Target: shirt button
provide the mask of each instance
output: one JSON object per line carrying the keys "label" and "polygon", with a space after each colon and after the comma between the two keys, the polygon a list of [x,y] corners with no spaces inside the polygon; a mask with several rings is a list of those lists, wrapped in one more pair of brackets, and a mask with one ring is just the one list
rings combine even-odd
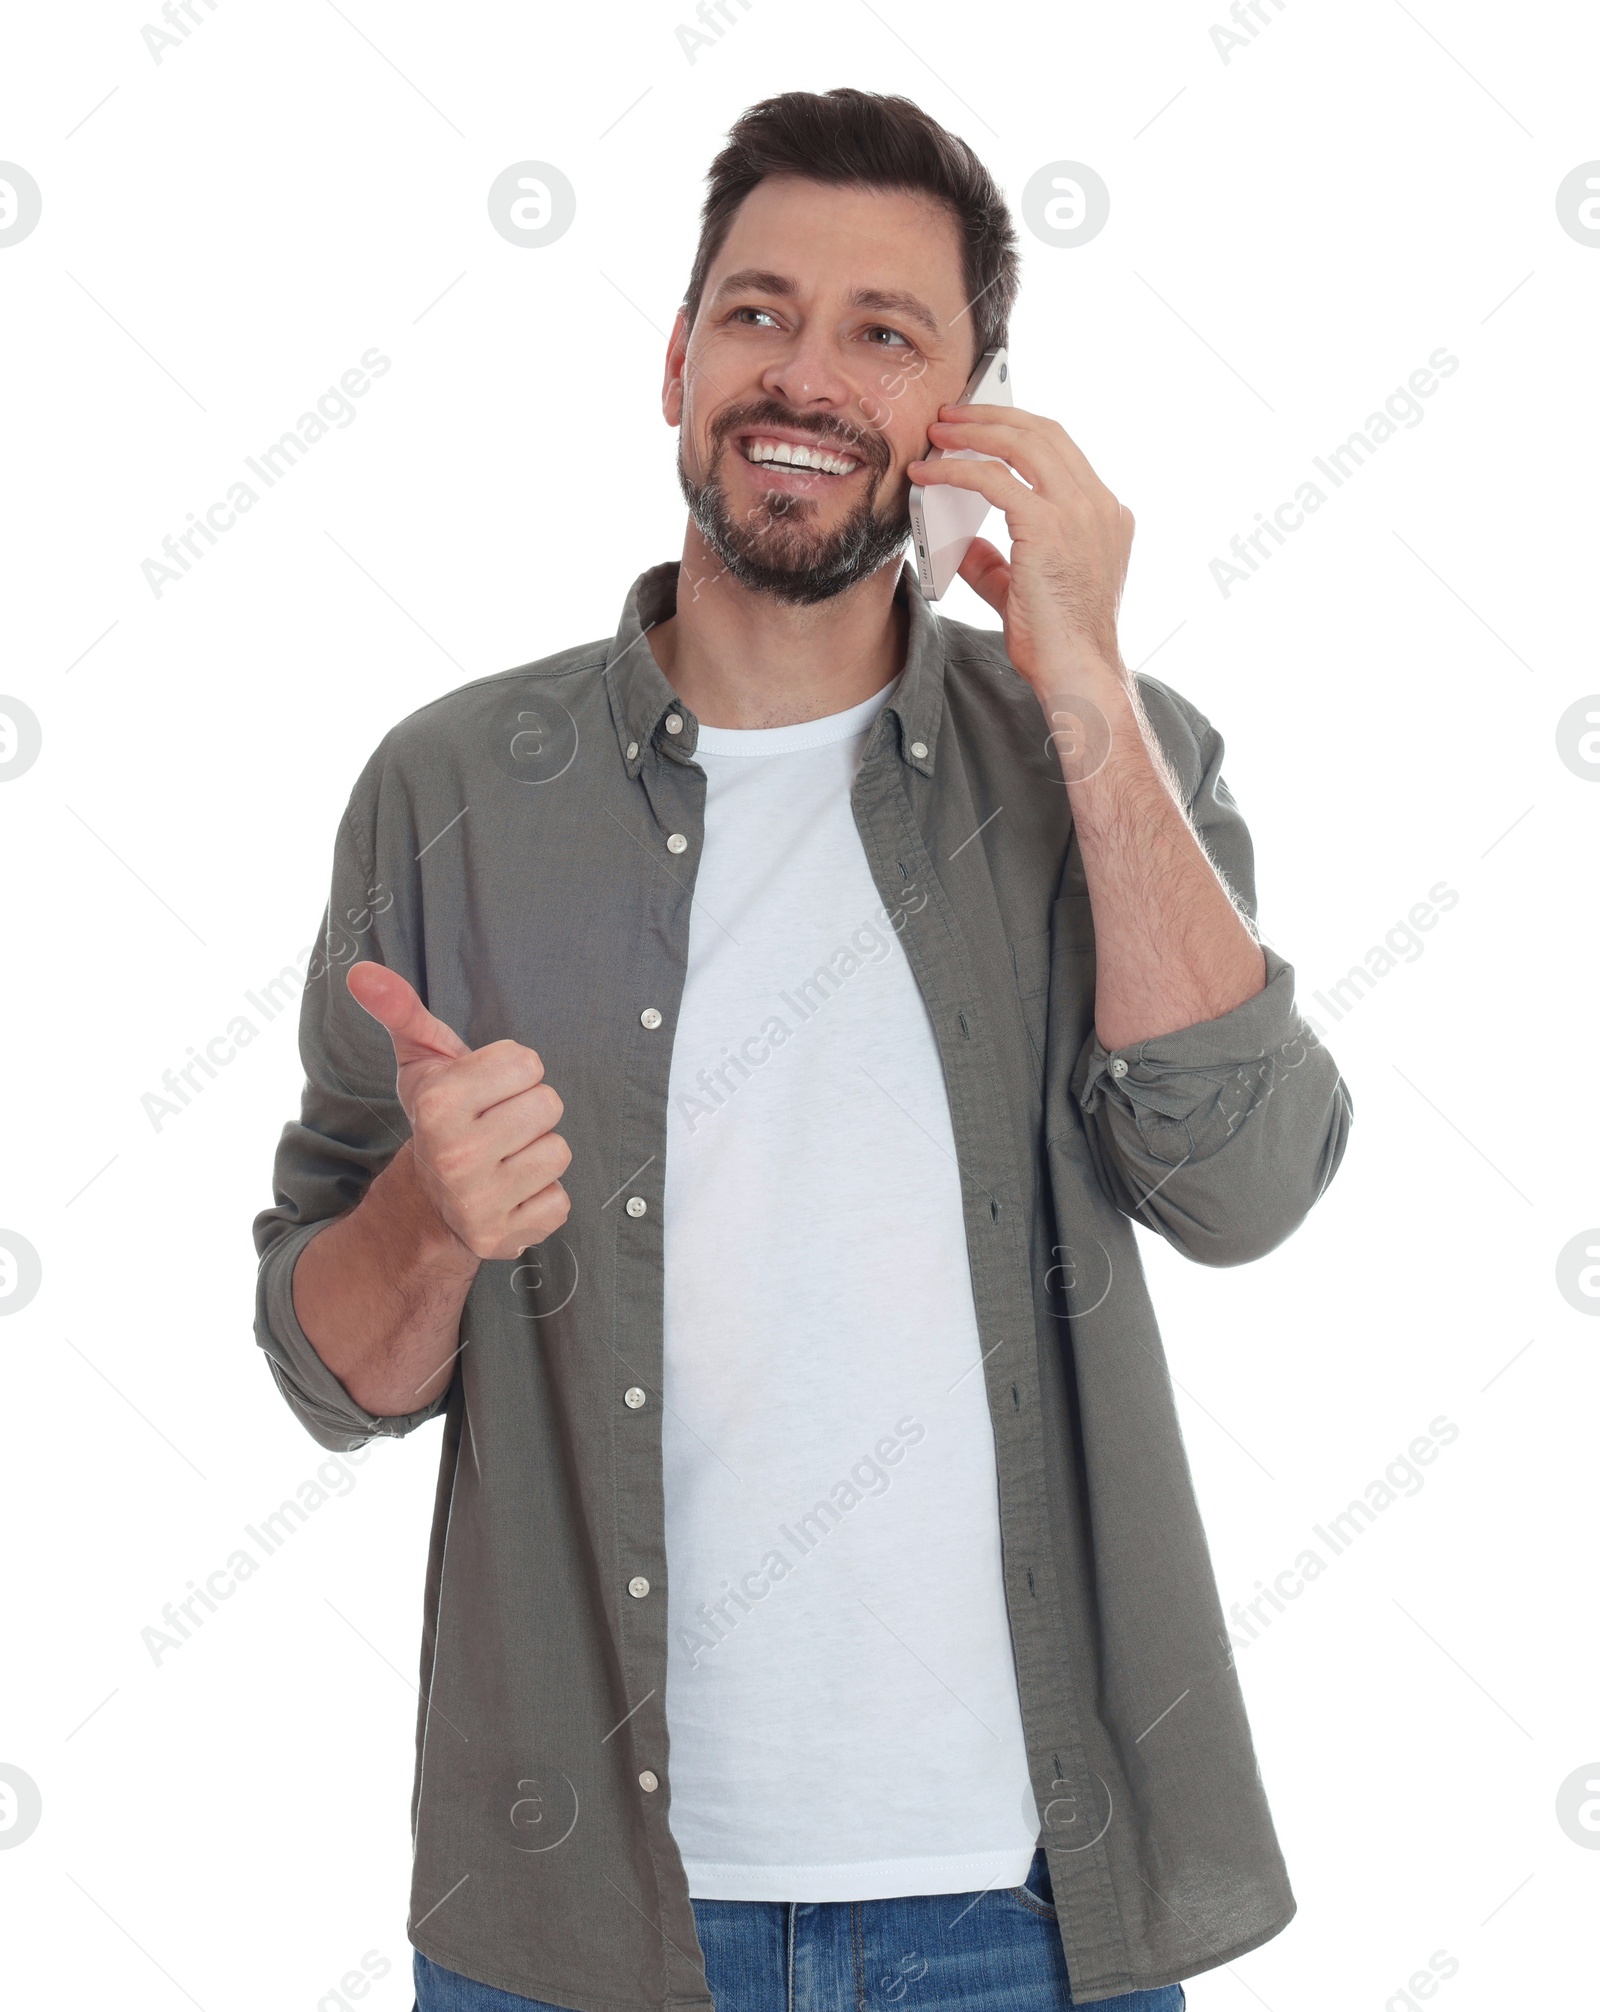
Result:
{"label": "shirt button", "polygon": [[682,854],[687,848],[688,842],[686,837],[680,833],[673,833],[668,836],[666,843],[668,851],[674,854]]}
{"label": "shirt button", "polygon": [[926,757],[928,752],[926,744],[920,741],[911,743],[910,752],[916,758],[921,759]]}
{"label": "shirt button", "polygon": [[1126,1076],[1129,1066],[1126,1060],[1120,1057],[1115,1057],[1110,1062],[1109,1066],[1111,1075],[1116,1079],[1120,1079]]}
{"label": "shirt button", "polygon": [[631,1196],[625,1204],[626,1213],[631,1217],[636,1218],[642,1217],[646,1212],[647,1204],[643,1198],[638,1196]]}
{"label": "shirt button", "polygon": [[624,1402],[630,1408],[638,1409],[646,1403],[646,1393],[641,1387],[633,1386],[627,1389],[624,1394]]}
{"label": "shirt button", "polygon": [[661,1026],[663,1017],[658,1009],[649,1006],[640,1013],[641,1024],[647,1029],[654,1030]]}
{"label": "shirt button", "polygon": [[637,757],[639,750],[639,744],[635,741],[630,741],[627,746],[626,753],[627,759],[631,761]]}
{"label": "shirt button", "polygon": [[633,1597],[641,1599],[650,1593],[650,1582],[644,1576],[637,1576],[628,1581],[628,1591]]}
{"label": "shirt button", "polygon": [[665,722],[666,731],[674,736],[682,731],[683,723],[681,716],[673,713],[667,715]]}
{"label": "shirt button", "polygon": [[638,1778],[641,1788],[647,1792],[654,1792],[659,1786],[658,1776],[652,1771],[647,1769],[641,1772]]}

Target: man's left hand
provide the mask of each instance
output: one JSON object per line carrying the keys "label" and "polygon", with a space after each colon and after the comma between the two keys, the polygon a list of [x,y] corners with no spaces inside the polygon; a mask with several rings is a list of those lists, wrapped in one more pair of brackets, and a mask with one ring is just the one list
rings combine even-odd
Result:
{"label": "man's left hand", "polygon": [[[1052,420],[1011,407],[978,404],[944,407],[929,429],[930,445],[946,450],[946,459],[911,462],[907,473],[919,486],[947,485],[975,491],[1004,513],[1012,545],[1009,561],[986,539],[975,537],[959,569],[960,577],[1001,616],[1009,661],[1040,692],[1066,674],[1105,674],[1126,683],[1115,628],[1134,532],[1134,516],[1105,486],[1062,426]],[[989,461],[953,460],[947,455],[962,447],[1001,458]]]}

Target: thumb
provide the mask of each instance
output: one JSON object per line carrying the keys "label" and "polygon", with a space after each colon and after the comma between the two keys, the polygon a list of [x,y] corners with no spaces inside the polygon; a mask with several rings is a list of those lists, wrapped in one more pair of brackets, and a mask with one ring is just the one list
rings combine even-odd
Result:
{"label": "thumb", "polygon": [[989,540],[976,536],[971,542],[958,568],[958,574],[977,595],[1003,616],[1009,592],[1011,572],[1010,564]]}
{"label": "thumb", "polygon": [[346,977],[350,995],[390,1033],[398,1066],[419,1062],[457,1059],[471,1052],[455,1032],[426,1009],[414,987],[403,976],[372,960],[352,964]]}

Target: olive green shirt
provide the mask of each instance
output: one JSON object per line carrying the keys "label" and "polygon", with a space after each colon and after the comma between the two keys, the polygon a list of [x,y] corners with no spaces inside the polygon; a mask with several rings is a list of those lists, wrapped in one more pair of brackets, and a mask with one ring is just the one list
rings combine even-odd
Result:
{"label": "olive green shirt", "polygon": [[[258,1337],[281,1392],[318,1444],[337,1449],[444,1419],[422,1630],[410,1938],[431,1959],[482,1983],[583,2012],[711,2012],[688,1886],[671,1828],[662,1439],[663,1191],[669,1074],[704,827],[696,718],[674,695],[643,634],[675,607],[676,561],[639,576],[614,637],[471,683],[412,714],[386,735],[360,775],[335,838],[329,906],[302,1000],[303,1105],[277,1147],[274,1206],[257,1217]],[[1221,1017],[1108,1053],[1094,1034],[1095,926],[1066,789],[1038,699],[1007,662],[1001,636],[934,614],[906,566],[907,667],[868,735],[851,801],[866,858],[930,1013],[948,1094],[996,1459],[1005,1594],[1031,1775],[1076,2002],[1157,1987],[1223,1964],[1278,1934],[1296,1910],[1255,1757],[1132,1222],[1206,1265],[1237,1265],[1267,1253],[1299,1225],[1341,1161],[1352,1107],[1334,1063],[1294,1007],[1292,967],[1266,947],[1266,989]],[[454,1365],[409,1416],[375,1417],[352,1400],[296,1322],[290,1278],[308,1239],[354,1205],[407,1136],[388,1034],[349,998],[343,972],[358,957],[388,964],[473,1048],[507,1037],[536,1048],[563,1100],[571,1216],[521,1262],[484,1262],[466,1298]],[[1143,702],[1204,844],[1247,915],[1255,916],[1251,841],[1221,774],[1221,736],[1191,704],[1155,678],[1139,678]],[[886,1200],[880,1235],[904,1234]]]}

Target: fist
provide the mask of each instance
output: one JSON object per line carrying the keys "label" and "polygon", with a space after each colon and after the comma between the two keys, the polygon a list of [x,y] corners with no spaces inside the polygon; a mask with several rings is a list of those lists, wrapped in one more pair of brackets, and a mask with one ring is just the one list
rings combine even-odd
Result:
{"label": "fist", "polygon": [[473,1051],[446,1025],[429,1013],[409,981],[382,965],[365,960],[351,965],[346,979],[352,997],[389,1032],[395,1051],[398,1097],[412,1127],[415,1168],[439,1216],[460,1242],[480,1260],[510,1260],[556,1231],[567,1218],[571,1204],[559,1178],[571,1162],[570,1147],[553,1129],[563,1114],[562,1100],[544,1080],[543,1064],[535,1050],[505,1039]]}

